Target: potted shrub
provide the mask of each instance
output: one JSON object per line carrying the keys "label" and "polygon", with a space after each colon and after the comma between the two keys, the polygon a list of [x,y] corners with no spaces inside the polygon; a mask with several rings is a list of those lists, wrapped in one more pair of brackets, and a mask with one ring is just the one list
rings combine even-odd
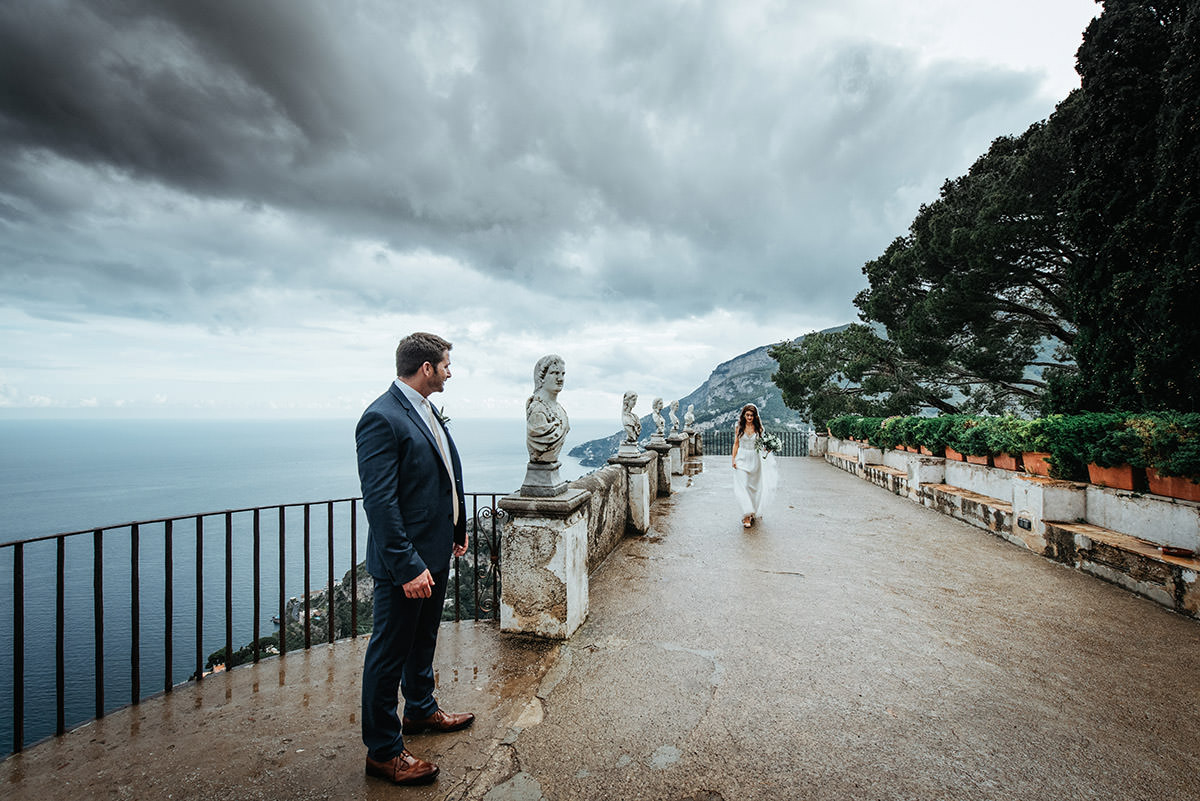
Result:
{"label": "potted shrub", "polygon": [[982,465],[988,465],[990,455],[987,443],[987,426],[982,417],[962,416],[956,421],[952,430],[952,441],[947,447],[963,455],[966,461],[973,464]]}
{"label": "potted shrub", "polygon": [[[878,444],[880,433],[880,428],[884,418],[877,417],[858,417],[852,428],[852,430],[856,437],[865,444],[872,445],[872,438]],[[876,443],[874,447],[880,447]]]}
{"label": "potted shrub", "polygon": [[1167,412],[1160,414],[1132,417],[1128,421],[1129,428],[1136,432],[1141,440],[1146,467],[1146,475],[1150,492],[1189,501],[1200,501],[1200,414]]}
{"label": "potted shrub", "polygon": [[842,415],[829,420],[827,424],[827,429],[832,437],[842,440],[850,439],[851,433],[851,425],[855,418],[850,415]]}
{"label": "potted shrub", "polygon": [[877,439],[876,446],[886,450],[894,448],[902,450],[903,440],[901,428],[898,424],[902,418],[896,416],[881,420],[879,431],[874,435]]}
{"label": "potted shrub", "polygon": [[941,456],[945,453],[950,437],[950,433],[957,417],[953,415],[943,415],[935,417],[917,417],[914,424],[916,443],[924,455]]}
{"label": "potted shrub", "polygon": [[904,419],[903,429],[905,433],[905,443],[908,450],[915,453],[921,453],[922,426],[924,418],[917,416],[911,416]]}
{"label": "potted shrub", "polygon": [[1014,471],[1019,469],[1022,454],[1028,448],[1030,421],[1012,416],[1003,416],[988,419],[984,435],[995,467]]}
{"label": "potted shrub", "polygon": [[[1031,424],[1031,444],[1035,452],[1045,452],[1049,454],[1049,475],[1054,478],[1076,481],[1090,481],[1088,465],[1095,455],[1094,446],[1106,430],[1123,425],[1124,415],[1109,413],[1086,413],[1077,415],[1050,415],[1035,421]],[[1028,452],[1022,456],[1027,470],[1031,470],[1034,461]]]}
{"label": "potted shrub", "polygon": [[896,432],[898,442],[896,447],[901,447],[908,452],[919,453],[918,430],[921,418],[912,416],[893,418],[887,425]]}
{"label": "potted shrub", "polygon": [[1029,421],[1026,431],[1026,438],[1021,455],[1021,464],[1024,471],[1030,474],[1048,477],[1051,471],[1051,456],[1049,443],[1057,422],[1063,415],[1038,418]]}
{"label": "potted shrub", "polygon": [[1092,484],[1118,489],[1130,490],[1141,489],[1144,485],[1145,452],[1142,440],[1137,431],[1127,425],[1127,414],[1097,413],[1078,416],[1079,458],[1087,465],[1088,479]]}

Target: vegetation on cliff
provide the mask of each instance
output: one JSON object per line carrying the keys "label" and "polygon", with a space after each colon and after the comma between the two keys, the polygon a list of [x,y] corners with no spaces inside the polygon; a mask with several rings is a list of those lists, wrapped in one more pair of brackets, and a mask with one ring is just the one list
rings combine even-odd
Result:
{"label": "vegetation on cliff", "polygon": [[[695,430],[702,431],[723,428],[732,430],[741,407],[751,402],[758,406],[764,422],[774,430],[802,430],[807,427],[801,414],[786,404],[780,389],[771,380],[777,366],[769,354],[771,346],[763,345],[716,366],[703,384],[679,400],[681,420],[689,405],[694,406]],[[569,455],[579,459],[584,466],[598,467],[617,451],[624,433],[616,432],[609,436],[583,443],[569,451]],[[642,444],[646,442],[655,430],[649,414],[642,418]],[[646,407],[653,398],[641,397],[638,404]],[[614,427],[618,424],[614,414]]]}
{"label": "vegetation on cliff", "polygon": [[[469,518],[470,547],[465,557],[455,560],[451,570],[451,582],[443,607],[442,620],[493,619],[497,613],[499,570],[491,555],[499,551],[498,542],[503,529],[503,519],[487,511],[478,520]],[[374,578],[366,571],[365,564],[361,562],[333,586],[334,640],[371,633],[373,627]],[[287,652],[305,648],[305,601],[302,597],[289,599],[277,632],[256,640],[259,659],[281,654],[280,637],[284,638]],[[321,644],[329,641],[329,616],[330,602],[328,588],[321,588],[310,593],[308,599],[308,643]],[[206,669],[211,670],[218,665],[230,668],[254,661],[256,645],[253,641],[234,651],[232,657],[227,660],[224,646],[207,657]]]}

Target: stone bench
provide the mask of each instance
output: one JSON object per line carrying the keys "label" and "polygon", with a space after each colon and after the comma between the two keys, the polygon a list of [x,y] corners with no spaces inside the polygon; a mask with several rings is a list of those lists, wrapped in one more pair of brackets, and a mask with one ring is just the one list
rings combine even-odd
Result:
{"label": "stone bench", "polygon": [[849,453],[827,452],[825,456],[826,461],[832,464],[840,469],[857,475],[859,471],[859,457],[857,453]]}
{"label": "stone bench", "polygon": [[863,466],[864,478],[894,494],[904,497],[908,497],[909,475],[908,470],[903,470],[881,464],[867,464]]}
{"label": "stone bench", "polygon": [[[929,484],[921,487],[920,501],[923,505],[975,526],[1003,536],[1007,539],[1012,538],[1012,504],[993,497],[945,484]],[[1026,545],[1018,539],[1018,544]]]}
{"label": "stone bench", "polygon": [[1001,537],[1038,554],[1109,581],[1191,617],[1200,618],[1200,559],[1165,556],[1159,544],[1200,551],[1200,503],[1019,473],[907,453],[858,447],[856,443],[832,440],[825,458],[828,463],[899,495]]}
{"label": "stone bench", "polygon": [[1118,585],[1183,614],[1200,618],[1200,583],[1196,580],[1200,573],[1200,558],[1171,556],[1163,553],[1159,546],[1138,538],[1088,523],[1046,521],[1047,557]]}

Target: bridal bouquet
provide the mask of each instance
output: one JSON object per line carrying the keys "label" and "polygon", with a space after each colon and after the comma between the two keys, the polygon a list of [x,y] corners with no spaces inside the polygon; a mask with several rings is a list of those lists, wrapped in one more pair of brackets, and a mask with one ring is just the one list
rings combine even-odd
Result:
{"label": "bridal bouquet", "polygon": [[764,430],[755,443],[755,450],[761,452],[762,458],[766,459],[769,454],[777,452],[781,449],[782,444],[778,436]]}

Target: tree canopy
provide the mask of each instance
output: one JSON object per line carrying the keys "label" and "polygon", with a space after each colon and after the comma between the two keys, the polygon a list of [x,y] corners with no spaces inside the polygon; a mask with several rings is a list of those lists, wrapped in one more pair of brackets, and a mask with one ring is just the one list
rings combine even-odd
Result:
{"label": "tree canopy", "polygon": [[818,421],[839,413],[908,414],[924,409],[1017,413],[1144,408],[1200,409],[1200,328],[1192,318],[1200,308],[1200,144],[1200,0],[1107,0],[1103,13],[1090,24],[1076,58],[1082,84],[1049,117],[1018,136],[999,136],[964,176],[946,181],[937,199],[921,207],[908,232],[862,268],[870,286],[854,298],[864,324],[777,345],[771,352],[781,365],[774,377],[788,402]]}
{"label": "tree canopy", "polygon": [[781,343],[771,348],[770,355],[780,363],[774,378],[787,406],[805,411],[815,425],[822,426],[833,417],[849,413],[873,417],[910,414],[914,409],[929,406],[945,411],[956,411],[946,400],[954,389],[920,363],[906,357],[894,343],[877,335],[868,325],[852,324],[842,330],[810,334],[795,343]]}
{"label": "tree canopy", "polygon": [[1077,61],[1081,80],[1079,114],[1069,132],[1075,178],[1066,198],[1073,236],[1087,258],[1073,265],[1068,275],[1079,333],[1073,352],[1080,366],[1079,374],[1055,387],[1050,405],[1064,410],[1116,408],[1173,408],[1190,411],[1200,410],[1200,372],[1197,368],[1200,330],[1193,319],[1200,304],[1200,221],[1197,192],[1200,97],[1197,62],[1200,4],[1194,0],[1170,2],[1107,0],[1104,12],[1087,28]]}

